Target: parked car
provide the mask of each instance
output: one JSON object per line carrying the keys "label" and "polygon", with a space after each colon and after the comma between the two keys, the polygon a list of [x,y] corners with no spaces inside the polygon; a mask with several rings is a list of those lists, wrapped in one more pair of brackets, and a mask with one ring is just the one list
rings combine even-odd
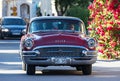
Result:
{"label": "parked car", "polygon": [[26,26],[26,22],[20,17],[18,17],[14,16],[16,17],[12,16],[5,16],[7,17],[2,17],[0,23],[0,38],[3,39],[6,37],[20,36],[22,36],[25,32],[24,33]]}
{"label": "parked car", "polygon": [[[90,75],[92,72],[92,64],[96,62],[97,58],[96,44],[96,40],[87,36],[86,33],[86,29],[84,25],[83,21],[78,18],[72,17],[66,17],[61,16],[55,17],[56,16],[52,17],[48,16],[50,17],[39,17],[33,18],[30,22],[29,26],[27,27],[27,31],[25,35],[23,36],[22,36],[20,44],[20,55],[24,64],[22,64],[23,70],[26,70],[26,74],[31,75],[35,74],[36,69],[34,68],[37,66],[43,67],[50,66],[67,66],[76,67],[77,70],[82,70],[83,74],[86,75]],[[72,26],[72,30],[71,28]]]}

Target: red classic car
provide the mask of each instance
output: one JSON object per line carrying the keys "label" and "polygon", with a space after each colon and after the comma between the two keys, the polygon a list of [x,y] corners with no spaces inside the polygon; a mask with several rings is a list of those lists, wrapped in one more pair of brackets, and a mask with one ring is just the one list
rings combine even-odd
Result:
{"label": "red classic car", "polygon": [[82,71],[84,75],[90,75],[92,72],[92,64],[96,62],[97,58],[97,53],[95,49],[96,47],[96,41],[92,38],[88,37],[86,34],[86,29],[84,25],[83,21],[78,18],[72,17],[60,16],[54,17],[56,16],[51,17],[45,16],[47,17],[38,17],[34,18],[31,20],[29,25],[26,30],[26,34],[21,38],[20,49],[20,53],[23,63],[22,65],[24,70],[26,70],[27,75],[31,75],[35,74],[35,67],[38,66],[44,67],[49,66],[67,66],[76,67],[77,70],[81,70]]}

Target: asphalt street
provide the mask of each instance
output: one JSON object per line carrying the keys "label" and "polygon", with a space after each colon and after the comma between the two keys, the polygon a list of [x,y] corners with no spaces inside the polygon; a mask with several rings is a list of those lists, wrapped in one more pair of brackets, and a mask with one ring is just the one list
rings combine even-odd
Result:
{"label": "asphalt street", "polygon": [[93,65],[93,71],[91,75],[82,75],[82,72],[80,71],[76,71],[76,69],[72,67],[66,66],[59,66],[41,67],[37,67],[37,70],[36,75],[26,75],[25,70],[24,72],[21,68],[21,60],[19,54],[19,44],[20,40],[18,39],[7,39],[5,40],[0,40],[0,81],[119,81],[120,79],[120,61],[118,60],[99,60],[94,64]]}

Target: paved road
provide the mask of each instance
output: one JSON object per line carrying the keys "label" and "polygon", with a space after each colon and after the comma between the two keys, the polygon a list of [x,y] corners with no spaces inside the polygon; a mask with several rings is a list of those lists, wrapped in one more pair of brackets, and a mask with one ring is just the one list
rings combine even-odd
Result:
{"label": "paved road", "polygon": [[[19,50],[18,52],[19,46],[19,40],[0,40],[0,81],[119,81],[120,79],[120,61],[98,61],[94,64],[93,65],[93,71],[92,75],[87,76],[83,75],[82,76],[82,72],[79,72],[74,69],[76,68],[66,67],[52,67],[54,66],[44,68],[40,67],[37,67],[37,70],[36,75],[26,75],[24,71],[21,70],[21,60],[19,56]],[[43,74],[41,71],[39,70],[43,70]]]}

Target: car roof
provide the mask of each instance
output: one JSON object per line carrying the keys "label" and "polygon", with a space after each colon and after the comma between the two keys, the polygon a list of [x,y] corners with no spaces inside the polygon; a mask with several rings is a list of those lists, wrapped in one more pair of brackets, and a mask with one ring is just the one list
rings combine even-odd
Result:
{"label": "car roof", "polygon": [[17,16],[5,16],[1,18],[4,19],[8,18],[7,19],[9,18],[12,19],[10,18],[15,19],[17,18],[18,19],[23,19],[21,17]]}
{"label": "car roof", "polygon": [[30,22],[35,21],[33,20],[37,20],[50,19],[64,19],[77,20],[83,22],[82,20],[76,17],[64,16],[39,16],[41,17],[36,17],[32,18]]}

